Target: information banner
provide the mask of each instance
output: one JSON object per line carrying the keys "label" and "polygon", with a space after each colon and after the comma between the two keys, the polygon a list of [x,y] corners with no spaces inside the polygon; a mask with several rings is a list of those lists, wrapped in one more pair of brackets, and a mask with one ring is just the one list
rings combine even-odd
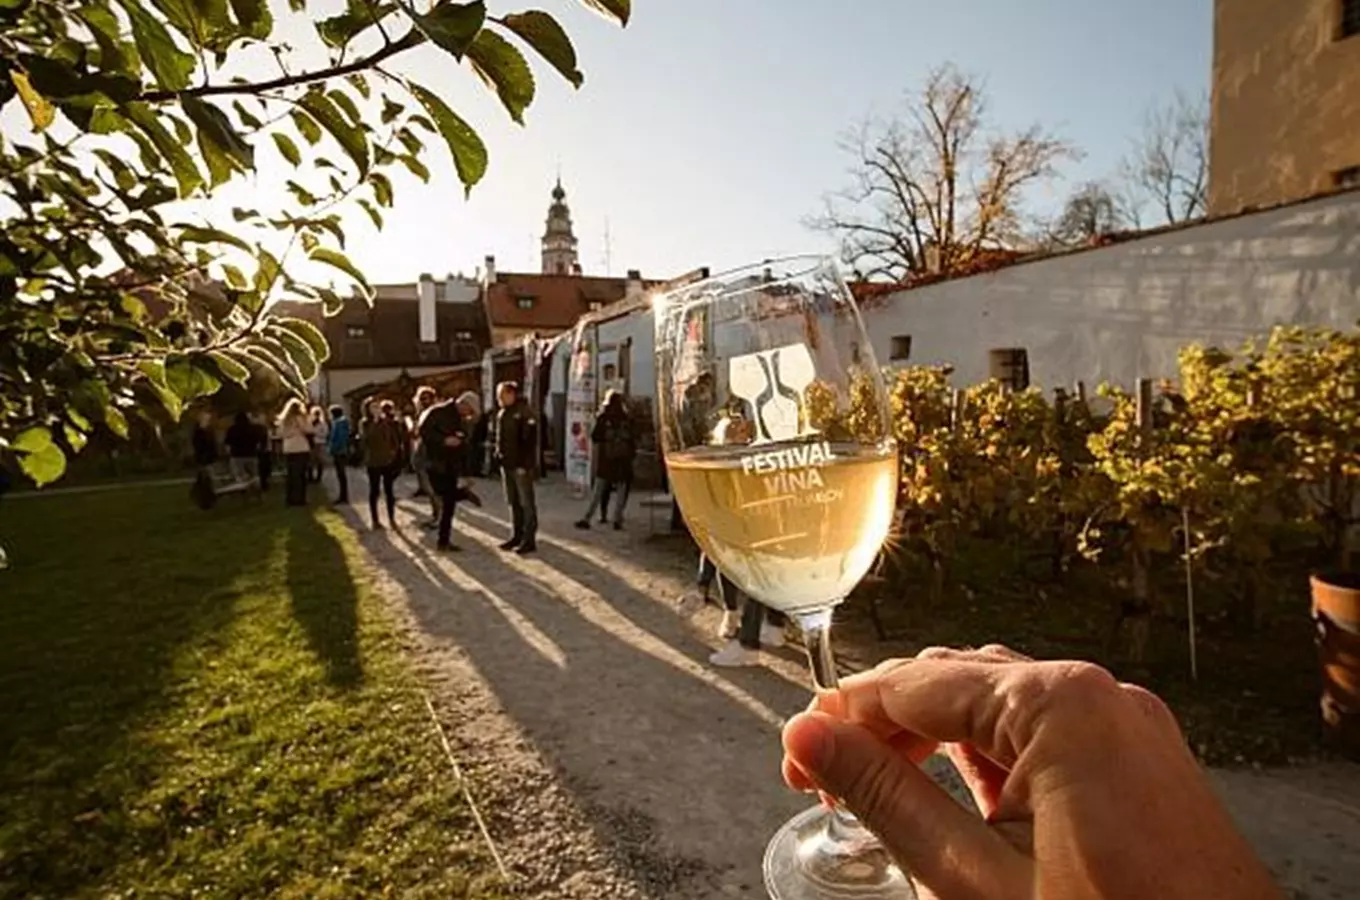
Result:
{"label": "information banner", "polygon": [[590,438],[596,407],[596,350],[597,328],[592,324],[584,323],[578,327],[573,339],[572,355],[568,375],[565,429],[565,470],[568,483],[583,494],[590,490],[592,477],[592,444]]}

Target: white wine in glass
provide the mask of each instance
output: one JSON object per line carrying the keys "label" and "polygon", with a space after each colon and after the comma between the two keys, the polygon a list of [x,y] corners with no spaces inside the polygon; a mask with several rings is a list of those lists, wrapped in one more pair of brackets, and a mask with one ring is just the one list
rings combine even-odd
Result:
{"label": "white wine in glass", "polygon": [[[658,404],[668,480],[689,529],[704,552],[726,577],[758,602],[794,616],[802,627],[817,690],[838,689],[829,633],[832,612],[871,568],[891,525],[898,479],[898,461],[882,379],[854,302],[833,261],[818,256],[773,261],[680,287],[656,297]],[[910,881],[875,838],[844,810],[816,807],[795,818],[776,834],[764,858],[766,886],[773,900],[825,900],[844,897],[898,899],[915,897]]]}

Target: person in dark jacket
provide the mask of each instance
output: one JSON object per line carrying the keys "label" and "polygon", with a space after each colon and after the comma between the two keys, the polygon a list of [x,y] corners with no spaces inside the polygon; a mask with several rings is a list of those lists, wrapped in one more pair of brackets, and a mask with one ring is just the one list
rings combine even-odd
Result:
{"label": "person in dark jacket", "polygon": [[373,530],[382,529],[379,517],[379,490],[385,495],[388,523],[396,529],[394,484],[404,462],[405,431],[397,416],[392,400],[369,400],[361,426],[364,461],[369,481],[369,506]]}
{"label": "person in dark jacket", "polygon": [[198,417],[191,439],[195,465],[202,467],[209,467],[218,461],[218,449],[216,435],[213,425],[213,415],[209,412],[202,412]]}
{"label": "person in dark jacket", "polygon": [[417,424],[420,445],[423,449],[425,467],[438,509],[437,530],[437,546],[438,550],[455,552],[462,549],[451,542],[452,524],[458,499],[468,498],[469,494],[459,488],[470,446],[468,416],[476,411],[467,407],[465,403],[446,399],[435,403],[424,410]]}
{"label": "person in dark jacket", "polygon": [[495,457],[500,466],[506,499],[512,515],[512,536],[500,546],[504,550],[512,550],[522,555],[535,552],[538,520],[534,487],[538,456],[537,419],[528,403],[520,397],[518,383],[503,382],[497,386],[497,400],[500,408],[496,417],[495,440]]}
{"label": "person in dark jacket", "polygon": [[251,421],[247,413],[243,411],[238,411],[226,432],[224,441],[234,469],[249,476],[259,477],[258,462],[262,447],[260,432]]}
{"label": "person in dark jacket", "polygon": [[621,530],[623,526],[623,515],[630,494],[637,447],[636,427],[622,394],[614,389],[606,394],[605,402],[596,419],[591,435],[597,462],[596,478],[590,503],[583,517],[575,523],[577,528],[589,530],[595,510],[607,505],[610,492],[616,497],[613,521],[615,530]]}

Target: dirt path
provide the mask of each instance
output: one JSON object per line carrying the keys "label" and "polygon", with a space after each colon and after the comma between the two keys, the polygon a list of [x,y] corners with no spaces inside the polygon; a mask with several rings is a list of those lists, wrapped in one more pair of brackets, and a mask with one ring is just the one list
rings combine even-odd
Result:
{"label": "dirt path", "polygon": [[[401,532],[361,531],[378,579],[389,589],[410,626],[412,644],[431,682],[439,710],[497,841],[526,896],[570,898],[763,898],[759,864],[767,838],[780,823],[807,803],[784,789],[778,775],[780,721],[807,703],[805,662],[794,648],[769,654],[764,668],[717,671],[707,665],[718,613],[709,609],[690,624],[676,619],[669,606],[693,575],[689,549],[666,537],[649,538],[648,510],[635,503],[628,531],[572,529],[581,506],[557,480],[542,487],[540,555],[524,559],[495,550],[508,531],[496,489],[490,488],[487,509],[462,511],[455,541],[467,548],[460,555],[435,556],[431,536],[415,525],[416,502],[403,502]],[[1294,898],[1320,900],[1353,896],[1360,879],[1360,778],[1356,767],[1335,766],[1276,773],[1215,773],[1226,801]],[[653,511],[657,532],[665,530],[669,508]]]}

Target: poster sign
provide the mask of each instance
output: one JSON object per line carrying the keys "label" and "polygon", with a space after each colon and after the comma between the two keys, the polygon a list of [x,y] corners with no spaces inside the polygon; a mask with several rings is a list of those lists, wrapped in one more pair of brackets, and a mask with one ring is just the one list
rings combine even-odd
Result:
{"label": "poster sign", "polygon": [[592,476],[592,446],[590,438],[596,406],[596,326],[583,322],[577,329],[573,339],[572,354],[568,374],[565,433],[565,470],[568,483],[582,493],[590,491]]}

